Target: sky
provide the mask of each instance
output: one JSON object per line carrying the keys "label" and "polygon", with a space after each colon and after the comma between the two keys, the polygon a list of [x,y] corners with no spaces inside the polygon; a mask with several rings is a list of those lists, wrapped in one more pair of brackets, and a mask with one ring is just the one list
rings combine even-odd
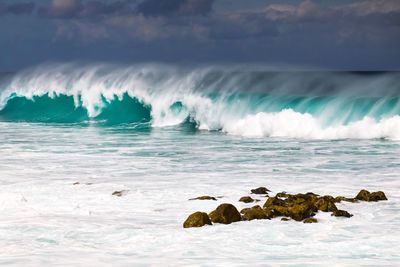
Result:
{"label": "sky", "polygon": [[271,66],[288,66],[302,68],[315,68],[341,70],[400,70],[400,0],[191,0],[14,0],[0,0],[0,71],[13,71],[49,62],[102,62],[132,64],[144,62],[157,62],[177,64],[263,64]]}

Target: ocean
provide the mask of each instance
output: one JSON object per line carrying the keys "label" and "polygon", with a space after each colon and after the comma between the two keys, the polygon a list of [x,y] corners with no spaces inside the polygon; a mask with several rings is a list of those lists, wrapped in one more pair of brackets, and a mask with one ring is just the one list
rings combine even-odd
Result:
{"label": "ocean", "polygon": [[[188,67],[154,64],[128,66],[96,64],[50,64],[0,76],[0,265],[11,266],[301,266],[400,266],[400,261],[400,72],[277,71],[263,66],[208,66]],[[294,221],[266,220],[243,221],[227,225],[216,224],[199,228],[184,229],[182,225],[188,215],[196,211],[210,212],[222,203],[232,203],[239,209],[256,205],[238,202],[239,198],[250,194],[250,189],[265,185],[275,194],[279,192],[328,194],[353,197],[362,189],[385,191],[388,201],[351,203],[343,202],[337,205],[353,214],[352,218],[337,218],[319,211],[317,224],[305,224]],[[201,195],[220,196],[216,201],[188,201]],[[252,195],[262,206],[266,197]],[[121,198],[111,194],[125,189]]]}

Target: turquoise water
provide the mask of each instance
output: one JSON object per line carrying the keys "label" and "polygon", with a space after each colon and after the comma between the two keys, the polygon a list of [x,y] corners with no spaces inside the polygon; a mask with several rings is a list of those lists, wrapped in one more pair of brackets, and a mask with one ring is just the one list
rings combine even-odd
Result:
{"label": "turquoise water", "polygon": [[[111,70],[63,66],[43,67],[14,75],[2,88],[0,120],[0,264],[14,266],[52,266],[56,265],[89,266],[266,266],[398,266],[400,262],[400,187],[398,175],[400,171],[400,125],[396,73],[361,76],[347,73],[313,74],[283,73],[248,74],[201,69],[182,72],[169,67],[147,66],[111,69]],[[389,200],[375,203],[342,203],[337,205],[355,215],[349,219],[332,217],[324,213],[317,214],[320,223],[311,225],[276,220],[243,222],[184,230],[181,225],[189,214],[198,210],[209,212],[222,203],[232,203],[239,209],[253,205],[238,202],[238,198],[250,194],[250,189],[264,185],[276,193],[283,191],[292,193],[312,191],[321,194],[355,196],[360,189],[384,190]],[[217,201],[187,201],[201,195],[224,196]],[[122,198],[111,195],[116,190],[128,190]],[[302,89],[290,89],[290,84]]]}

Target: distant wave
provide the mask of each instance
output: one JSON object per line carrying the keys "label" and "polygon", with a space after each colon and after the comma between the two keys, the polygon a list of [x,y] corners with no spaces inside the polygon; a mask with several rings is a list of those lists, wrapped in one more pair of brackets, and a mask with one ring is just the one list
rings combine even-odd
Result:
{"label": "distant wave", "polygon": [[400,139],[400,75],[396,73],[384,73],[373,75],[360,75],[356,73],[288,73],[266,72],[259,69],[221,68],[199,68],[186,70],[162,65],[147,65],[128,67],[122,67],[106,65],[88,66],[69,65],[44,66],[17,74],[0,93],[0,120],[55,123],[97,123],[103,125],[128,124],[137,124],[153,127],[177,126],[188,124],[199,130],[221,131],[230,134],[251,137],[278,137],[319,139],[366,138],[379,138]]}

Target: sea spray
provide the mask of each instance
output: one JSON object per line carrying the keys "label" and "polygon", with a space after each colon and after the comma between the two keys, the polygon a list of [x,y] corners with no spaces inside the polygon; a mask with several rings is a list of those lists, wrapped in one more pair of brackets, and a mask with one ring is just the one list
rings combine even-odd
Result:
{"label": "sea spray", "polygon": [[400,139],[400,115],[399,95],[400,75],[396,73],[388,73],[361,75],[357,73],[317,72],[268,72],[256,67],[245,70],[235,67],[190,68],[186,69],[164,65],[152,65],[120,66],[102,65],[80,66],[74,64],[46,65],[16,74],[0,93],[0,120],[12,121],[42,122],[51,123],[81,123],[96,122],[100,125],[139,124],[161,128],[189,124],[200,130],[219,131],[229,134],[251,137],[278,137],[324,139],[341,139],[352,138],[359,139],[381,138]]}

